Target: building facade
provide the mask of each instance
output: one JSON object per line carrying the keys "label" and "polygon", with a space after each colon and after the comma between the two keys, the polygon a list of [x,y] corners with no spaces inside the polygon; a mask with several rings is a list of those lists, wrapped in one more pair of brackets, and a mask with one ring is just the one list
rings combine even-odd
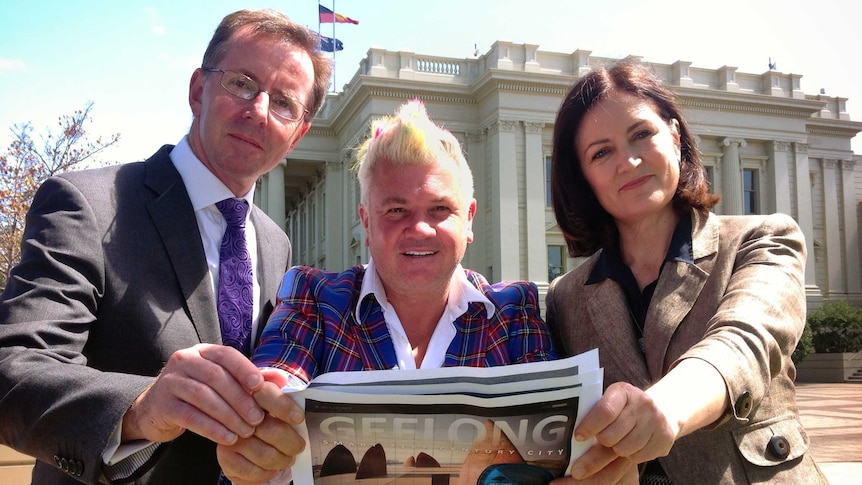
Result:
{"label": "building facade", "polygon": [[[535,281],[543,293],[552,279],[577,265],[581,261],[567,257],[566,246],[551,209],[548,177],[555,115],[565,92],[578,78],[595,67],[618,61],[579,50],[572,53],[541,52],[537,45],[496,42],[485,55],[464,60],[371,48],[350,82],[338,94],[330,94],[307,135],[277,169],[260,180],[256,196],[260,206],[285,228],[294,246],[293,263],[337,271],[369,260],[357,211],[360,191],[351,167],[354,148],[367,136],[372,119],[391,114],[409,98],[422,98],[432,118],[446,127],[459,139],[473,171],[478,208],[474,223],[475,241],[468,247],[463,266],[481,271],[489,280],[524,279]],[[809,254],[805,272],[809,305],[817,307],[823,299],[845,298],[862,306],[862,267],[859,245],[862,222],[862,164],[851,148],[851,140],[862,128],[862,123],[850,120],[845,98],[803,93],[800,76],[771,70],[760,74],[741,73],[731,66],[705,70],[680,60],[672,64],[647,63],[678,96],[702,155],[713,190],[724,197],[714,212],[721,214],[787,213],[794,217],[804,231]]]}

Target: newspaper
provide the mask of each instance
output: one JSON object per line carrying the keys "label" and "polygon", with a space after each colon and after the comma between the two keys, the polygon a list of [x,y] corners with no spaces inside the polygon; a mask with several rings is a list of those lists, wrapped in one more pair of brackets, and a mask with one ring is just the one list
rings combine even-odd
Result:
{"label": "newspaper", "polygon": [[570,466],[593,442],[574,442],[573,430],[580,419],[601,397],[603,373],[598,364],[598,350],[593,350],[567,359],[487,368],[455,367],[432,369],[328,373],[319,376],[302,389],[285,387],[305,410],[306,421],[299,431],[308,444],[292,468],[294,484],[333,485],[337,484],[402,485],[468,485],[502,483],[547,483],[551,478],[566,475]]}

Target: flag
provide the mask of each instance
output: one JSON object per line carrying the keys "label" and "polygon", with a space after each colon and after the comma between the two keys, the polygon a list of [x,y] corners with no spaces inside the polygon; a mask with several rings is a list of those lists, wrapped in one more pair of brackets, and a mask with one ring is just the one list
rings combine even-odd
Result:
{"label": "flag", "polygon": [[314,32],[312,33],[318,38],[321,51],[326,52],[333,52],[343,50],[343,42],[337,39],[324,36],[318,33]]}
{"label": "flag", "polygon": [[319,22],[324,23],[344,23],[359,24],[359,21],[350,18],[335,12],[319,4]]}

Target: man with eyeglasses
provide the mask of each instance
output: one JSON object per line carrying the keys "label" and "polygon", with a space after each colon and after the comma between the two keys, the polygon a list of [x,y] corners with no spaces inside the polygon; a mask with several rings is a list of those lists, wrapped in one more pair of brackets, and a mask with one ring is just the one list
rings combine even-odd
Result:
{"label": "man with eyeglasses", "polygon": [[63,175],[45,181],[34,199],[23,238],[21,263],[14,269],[0,301],[0,442],[37,458],[32,481],[37,484],[116,483],[216,485],[220,469],[241,483],[263,483],[278,469],[292,465],[297,440],[292,425],[303,417],[269,374],[253,365],[247,358],[272,307],[271,300],[290,261],[290,243],[282,230],[251,202],[257,179],[279,164],[305,134],[328,89],[331,67],[311,32],[272,10],[245,10],[226,16],[214,33],[200,67],[192,74],[188,98],[194,117],[188,134],[175,146],[166,145],[146,161]]}

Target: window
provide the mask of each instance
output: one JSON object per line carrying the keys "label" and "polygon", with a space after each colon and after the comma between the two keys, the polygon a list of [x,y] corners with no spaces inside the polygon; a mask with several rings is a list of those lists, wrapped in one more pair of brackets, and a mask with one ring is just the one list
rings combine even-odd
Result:
{"label": "window", "polygon": [[545,162],[545,191],[546,207],[552,207],[551,194],[551,157],[546,155]]}
{"label": "window", "polygon": [[758,193],[758,174],[757,170],[749,169],[743,169],[743,194],[744,214],[759,214]]}
{"label": "window", "polygon": [[565,259],[564,246],[554,245],[550,245],[547,247],[548,255],[548,281],[549,283],[565,272]]}

